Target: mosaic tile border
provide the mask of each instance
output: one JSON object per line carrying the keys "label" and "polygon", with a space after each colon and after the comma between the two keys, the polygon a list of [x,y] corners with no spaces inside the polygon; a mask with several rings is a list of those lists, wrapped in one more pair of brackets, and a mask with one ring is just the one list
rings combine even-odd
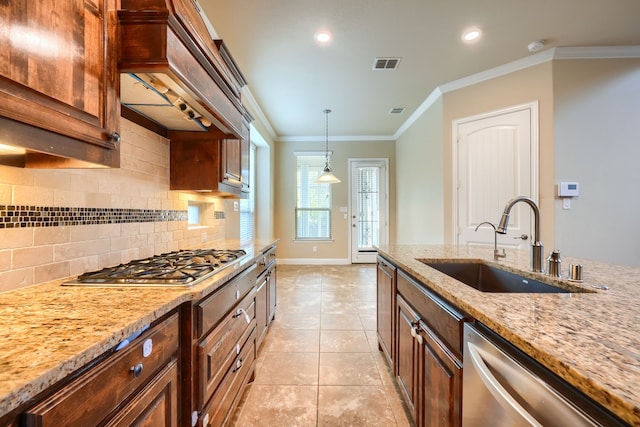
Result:
{"label": "mosaic tile border", "polygon": [[187,221],[187,210],[158,210],[136,209],[100,208],[60,207],[13,205],[0,205],[0,229],[15,228],[68,226],[98,224],[134,223],[151,222]]}

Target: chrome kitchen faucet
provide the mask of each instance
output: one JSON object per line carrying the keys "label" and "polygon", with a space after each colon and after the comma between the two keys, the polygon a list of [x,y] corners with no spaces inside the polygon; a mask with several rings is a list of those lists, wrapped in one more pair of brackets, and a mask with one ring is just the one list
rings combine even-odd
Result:
{"label": "chrome kitchen faucet", "polygon": [[486,224],[490,225],[493,228],[494,232],[494,260],[499,260],[500,258],[504,258],[506,257],[506,253],[504,248],[503,247],[501,254],[497,247],[497,230],[495,226],[493,223],[486,221],[480,223],[476,226],[475,231],[477,231],[481,225]]}
{"label": "chrome kitchen faucet", "polygon": [[506,205],[496,232],[502,234],[506,234],[508,225],[510,211],[515,204],[519,202],[525,202],[531,207],[534,213],[534,238],[532,239],[531,250],[531,271],[544,273],[543,262],[542,263],[544,246],[540,240],[540,215],[539,208],[533,200],[524,196],[519,196],[509,201]]}

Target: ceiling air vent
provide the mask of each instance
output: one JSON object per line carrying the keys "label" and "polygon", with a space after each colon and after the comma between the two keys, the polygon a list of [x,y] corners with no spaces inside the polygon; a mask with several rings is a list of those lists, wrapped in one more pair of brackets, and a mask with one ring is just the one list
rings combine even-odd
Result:
{"label": "ceiling air vent", "polygon": [[389,112],[389,114],[402,114],[405,110],[405,108],[403,107],[393,107]]}
{"label": "ceiling air vent", "polygon": [[396,70],[400,62],[401,58],[381,58],[379,57],[374,59],[373,70]]}

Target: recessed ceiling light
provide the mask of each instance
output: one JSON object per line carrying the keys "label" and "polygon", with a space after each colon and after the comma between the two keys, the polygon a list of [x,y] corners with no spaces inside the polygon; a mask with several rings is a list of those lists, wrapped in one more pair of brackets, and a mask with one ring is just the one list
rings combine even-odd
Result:
{"label": "recessed ceiling light", "polygon": [[466,30],[462,35],[462,40],[466,42],[472,42],[478,40],[481,36],[482,33],[480,29],[474,27]]}
{"label": "recessed ceiling light", "polygon": [[317,32],[315,35],[315,40],[320,43],[327,43],[331,40],[332,36],[330,32],[322,30],[322,31]]}

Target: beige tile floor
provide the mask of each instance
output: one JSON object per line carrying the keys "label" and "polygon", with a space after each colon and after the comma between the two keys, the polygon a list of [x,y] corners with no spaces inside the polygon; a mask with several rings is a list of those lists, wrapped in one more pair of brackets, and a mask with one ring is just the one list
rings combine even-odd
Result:
{"label": "beige tile floor", "polygon": [[248,386],[234,417],[233,425],[238,427],[303,426],[406,426],[410,425],[384,358],[378,350],[376,332],[376,310],[375,265],[325,266],[293,266],[279,265],[277,272],[278,295],[276,317],[258,355],[255,381]]}

